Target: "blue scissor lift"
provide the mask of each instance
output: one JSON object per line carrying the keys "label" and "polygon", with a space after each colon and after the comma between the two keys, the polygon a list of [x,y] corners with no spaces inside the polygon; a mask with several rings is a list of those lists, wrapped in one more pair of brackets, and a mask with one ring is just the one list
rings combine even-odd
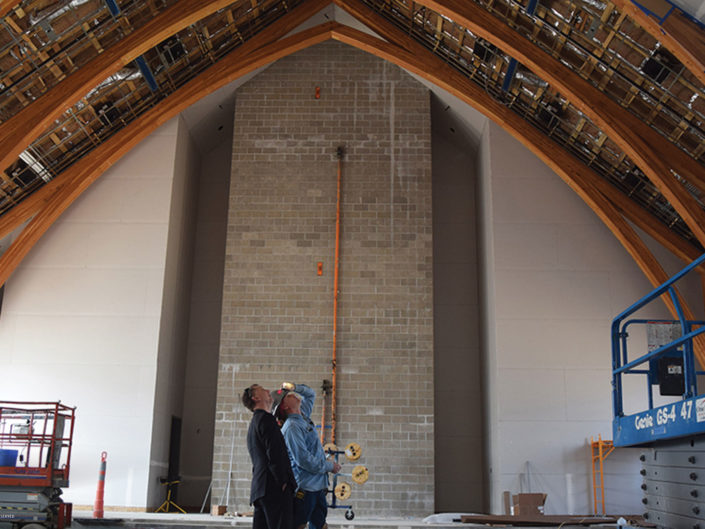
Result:
{"label": "blue scissor lift", "polygon": [[[705,255],[703,255],[659,287],[624,311],[613,320],[611,333],[613,374],[613,433],[615,446],[633,446],[651,443],[655,441],[705,433],[705,394],[698,394],[697,376],[705,373],[696,370],[693,352],[693,338],[705,332],[705,321],[690,321],[685,319],[681,304],[674,290],[674,283],[705,262]],[[656,323],[680,323],[681,337],[631,361],[628,357],[627,341],[629,328],[634,325],[646,325]],[[660,382],[658,370],[658,360],[667,358],[675,360],[673,365],[681,369],[683,393],[678,401],[654,408],[653,387]],[[625,375],[639,375],[647,377],[648,409],[625,416],[623,409],[623,387],[622,380]],[[676,308],[679,321],[661,320],[626,319],[664,294],[669,295]]]}
{"label": "blue scissor lift", "polygon": [[[659,526],[670,529],[705,529],[705,394],[698,391],[698,376],[705,375],[704,371],[697,371],[693,348],[694,338],[705,332],[705,321],[687,320],[673,285],[705,262],[703,255],[615,318],[611,330],[613,378],[613,441],[615,447],[643,446],[640,457],[645,517]],[[629,333],[640,327],[660,324],[678,326],[680,336],[634,359],[630,359],[628,348]],[[623,378],[628,375],[645,376],[648,407],[635,413],[625,414],[623,387]],[[669,296],[677,312],[678,320],[629,319],[638,311],[664,295]],[[661,395],[668,396],[658,405],[654,405],[654,386],[659,386]]]}

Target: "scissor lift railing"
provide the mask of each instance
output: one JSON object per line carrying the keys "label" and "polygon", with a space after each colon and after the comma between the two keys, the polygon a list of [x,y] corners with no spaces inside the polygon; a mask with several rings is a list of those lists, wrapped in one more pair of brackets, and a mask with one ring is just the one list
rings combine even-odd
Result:
{"label": "scissor lift railing", "polygon": [[[697,376],[705,373],[696,370],[693,352],[693,338],[705,332],[705,321],[686,320],[683,310],[673,285],[690,272],[705,262],[705,254],[620,314],[613,320],[611,333],[613,373],[613,440],[615,446],[629,446],[645,444],[653,441],[681,437],[705,432],[705,395],[698,394]],[[644,325],[653,323],[675,323],[681,326],[681,337],[633,360],[629,360],[627,346],[628,328],[633,325]],[[653,390],[656,375],[653,368],[654,361],[666,357],[682,358],[683,392],[678,401],[654,407]],[[641,375],[647,378],[648,409],[629,415],[624,415],[623,380],[624,375]],[[676,308],[678,320],[662,320],[626,319],[664,294],[669,295]]]}
{"label": "scissor lift railing", "polygon": [[11,455],[11,459],[0,462],[0,486],[21,487],[64,487],[68,486],[75,409],[56,402],[16,402],[0,401],[0,448],[4,456]]}

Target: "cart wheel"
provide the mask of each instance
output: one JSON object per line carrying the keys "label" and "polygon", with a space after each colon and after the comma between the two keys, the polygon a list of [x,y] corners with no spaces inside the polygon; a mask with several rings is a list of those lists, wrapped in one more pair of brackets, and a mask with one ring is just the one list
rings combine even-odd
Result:
{"label": "cart wheel", "polygon": [[22,529],[47,529],[47,527],[41,524],[34,523],[30,523],[23,526],[22,525]]}
{"label": "cart wheel", "polygon": [[353,511],[352,509],[348,509],[345,513],[345,518],[348,520],[353,520],[354,516],[355,516]]}

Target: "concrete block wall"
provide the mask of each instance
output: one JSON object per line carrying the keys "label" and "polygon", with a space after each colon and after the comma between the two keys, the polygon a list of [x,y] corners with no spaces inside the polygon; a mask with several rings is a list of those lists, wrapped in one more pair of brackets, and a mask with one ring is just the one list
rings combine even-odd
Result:
{"label": "concrete block wall", "polygon": [[[304,383],[316,389],[331,375],[334,254],[335,241],[337,146],[343,146],[338,354],[338,420],[336,441],[343,446],[352,441],[360,442],[371,479],[363,486],[354,486],[351,501],[358,514],[420,515],[432,512],[434,491],[432,249],[430,112],[428,91],[396,67],[341,44],[330,41],[281,60],[239,89],[236,98],[234,143],[225,271],[213,472],[213,503],[226,503],[234,510],[248,510],[251,465],[244,440],[251,415],[238,401],[244,388],[255,382],[272,389],[285,380]],[[312,418],[320,424],[320,397]],[[322,262],[323,274],[317,276],[317,263]],[[343,465],[349,473],[354,464]]]}

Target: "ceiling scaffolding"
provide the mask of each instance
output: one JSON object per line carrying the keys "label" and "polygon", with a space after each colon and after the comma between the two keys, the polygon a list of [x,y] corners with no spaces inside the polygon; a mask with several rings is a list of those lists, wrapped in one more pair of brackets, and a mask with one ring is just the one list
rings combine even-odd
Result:
{"label": "ceiling scaffolding", "polygon": [[[412,39],[518,117],[590,169],[591,173],[697,251],[703,251],[703,239],[692,232],[693,221],[684,220],[683,212],[703,214],[705,180],[701,176],[705,160],[705,89],[697,77],[654,37],[612,3],[593,0],[490,0],[456,1],[362,0],[359,4]],[[188,83],[256,36],[266,36],[269,26],[309,0],[247,0],[218,2],[184,17],[184,0],[115,1],[111,0],[77,0],[67,1],[27,0],[2,9],[0,28],[0,127],[28,122],[27,137],[4,147],[8,165],[0,175],[0,213],[1,217]],[[632,120],[647,134],[653,160],[669,160],[667,170],[652,167],[631,140],[641,132],[605,127],[608,111],[583,103],[579,93],[567,90],[559,81],[572,75],[621,112],[625,122]],[[74,98],[60,94],[75,79],[101,76]],[[25,118],[47,101],[65,102],[45,111],[46,125]],[[687,206],[664,193],[664,184],[653,175],[673,180]],[[355,2],[335,1],[342,7]]]}

